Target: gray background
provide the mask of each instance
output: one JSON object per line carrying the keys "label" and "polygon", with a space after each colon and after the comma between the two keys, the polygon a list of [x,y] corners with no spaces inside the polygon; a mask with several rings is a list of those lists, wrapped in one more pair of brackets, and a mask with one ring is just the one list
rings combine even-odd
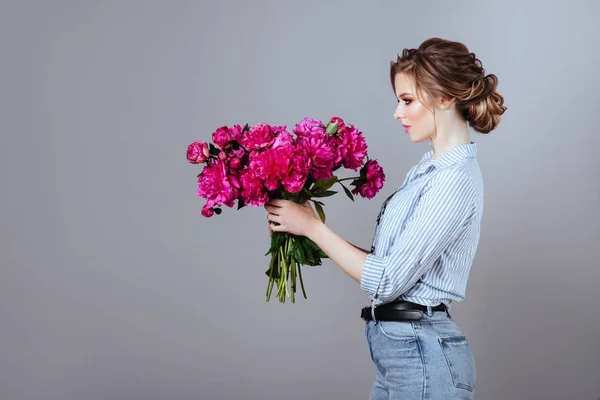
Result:
{"label": "gray background", "polygon": [[309,299],[280,305],[274,297],[265,303],[268,232],[264,208],[229,209],[209,220],[199,214],[204,201],[195,195],[198,167],[187,163],[184,152],[192,140],[208,140],[219,125],[267,122],[291,127],[305,116],[322,119],[338,115],[364,130],[371,157],[379,159],[387,174],[386,186],[375,199],[351,202],[342,194],[326,200],[328,224],[345,239],[368,249],[381,202],[401,184],[407,171],[429,149],[427,143],[413,144],[392,116],[396,103],[389,81],[389,64],[404,47],[415,47],[433,35],[464,42],[482,60],[487,73],[497,74],[508,109],[500,126],[487,137],[473,133],[486,190],[481,239],[464,302],[453,304],[453,316],[469,339],[477,362],[477,399],[596,399],[600,397],[599,225],[600,178],[598,119],[598,3],[590,1],[542,3],[528,2],[303,1],[239,2],[141,1],[2,1],[0,9],[1,87],[0,338],[0,399],[367,399],[375,375],[358,312],[369,301],[357,283],[327,259],[322,267],[303,270]]}

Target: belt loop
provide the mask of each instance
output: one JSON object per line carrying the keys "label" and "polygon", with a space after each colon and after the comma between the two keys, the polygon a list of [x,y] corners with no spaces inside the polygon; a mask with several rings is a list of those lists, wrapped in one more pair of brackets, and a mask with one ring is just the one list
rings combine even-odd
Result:
{"label": "belt loop", "polygon": [[373,300],[371,307],[371,313],[372,319],[375,325],[376,323],[377,325],[377,321],[375,317],[375,304],[373,303],[375,303]]}
{"label": "belt loop", "polygon": [[432,307],[429,305],[427,305],[427,315],[431,317],[433,314]]}

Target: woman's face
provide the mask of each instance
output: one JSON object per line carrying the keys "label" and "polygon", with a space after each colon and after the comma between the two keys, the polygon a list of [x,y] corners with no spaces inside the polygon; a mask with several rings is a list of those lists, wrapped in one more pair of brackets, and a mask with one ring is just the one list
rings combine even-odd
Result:
{"label": "woman's face", "polygon": [[[401,121],[407,133],[413,142],[420,142],[431,138],[435,134],[434,117],[432,112],[422,103],[418,100],[415,92],[412,83],[404,73],[398,73],[395,77],[395,93],[398,100],[398,105],[394,113],[394,118]],[[423,99],[422,95],[418,96]]]}

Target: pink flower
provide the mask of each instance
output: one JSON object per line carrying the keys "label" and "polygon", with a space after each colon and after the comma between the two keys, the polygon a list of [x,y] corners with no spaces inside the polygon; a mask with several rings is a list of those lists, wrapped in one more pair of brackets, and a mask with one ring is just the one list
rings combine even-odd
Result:
{"label": "pink flower", "polygon": [[[232,174],[228,176],[229,179],[232,186],[236,189],[238,189],[236,193],[237,193],[237,198],[239,195],[239,189],[241,189],[241,184],[239,180],[238,176],[232,173]],[[231,171],[229,172],[234,172],[232,171]]]}
{"label": "pink flower", "polygon": [[227,148],[232,139],[232,137],[228,127],[226,126],[222,126],[215,131],[212,135],[212,139],[216,146],[222,149]]}
{"label": "pink flower", "polygon": [[284,130],[280,130],[276,135],[271,147],[272,148],[278,148],[284,146],[289,146],[294,142],[294,138],[292,136],[288,131]]}
{"label": "pink flower", "polygon": [[230,180],[231,176],[224,161],[218,160],[204,168],[198,178],[198,186],[197,195],[207,199],[207,207],[211,208],[215,205],[219,206],[223,203],[229,207],[233,207],[235,199],[238,197],[238,189],[234,186]]}
{"label": "pink flower", "polygon": [[293,131],[297,136],[299,138],[311,135],[315,133],[326,133],[325,125],[320,121],[309,118],[305,118],[296,125]]}
{"label": "pink flower", "polygon": [[195,141],[188,146],[187,151],[187,160],[191,163],[195,164],[204,163],[208,159],[210,154],[209,151],[209,145],[203,141]]}
{"label": "pink flower", "polygon": [[248,151],[255,150],[267,147],[271,145],[274,139],[274,135],[271,128],[268,124],[262,123],[257,125],[249,131],[244,134],[241,139],[243,145]]}
{"label": "pink flower", "polygon": [[295,148],[299,146],[294,143],[291,144],[272,148],[272,157],[276,167],[276,173],[280,180],[285,179],[290,171],[290,164]]}
{"label": "pink flower", "polygon": [[260,179],[253,174],[250,170],[247,169],[242,172],[240,178],[243,188],[241,194],[245,204],[249,204],[255,206],[263,206],[269,200],[268,195]]}
{"label": "pink flower", "polygon": [[258,178],[263,181],[267,189],[271,191],[275,190],[280,186],[280,181],[278,178],[278,166],[274,154],[274,149],[267,149],[261,152],[257,151],[250,152],[248,169]]}
{"label": "pink flower", "polygon": [[232,145],[231,153],[236,157],[241,159],[246,154],[246,150],[242,146],[242,140],[241,140],[243,135],[242,130],[243,132],[243,127],[239,125],[235,125],[229,129],[232,138],[232,142],[234,141],[240,145],[236,151],[234,148],[235,146]]}
{"label": "pink flower", "polygon": [[294,152],[291,159],[289,172],[282,182],[286,191],[293,193],[301,191],[308,177],[308,175],[312,165],[311,160],[303,147],[299,146]]}
{"label": "pink flower", "polygon": [[205,204],[202,208],[201,213],[203,216],[208,218],[212,216],[213,216],[214,212],[213,208],[206,205]]}
{"label": "pink flower", "polygon": [[307,136],[300,142],[304,147],[312,164],[312,170],[311,174],[314,179],[319,180],[330,178],[333,174],[334,161],[337,157],[336,148],[332,138],[324,133],[314,133],[314,134]]}
{"label": "pink flower", "polygon": [[230,135],[231,133],[231,138],[239,143],[241,140],[243,128],[241,125],[235,125],[229,129]]}
{"label": "pink flower", "polygon": [[360,178],[355,181],[359,184],[352,190],[352,194],[359,194],[361,197],[370,199],[374,197],[378,191],[382,188],[385,180],[385,175],[383,170],[376,160],[369,160],[363,167],[360,172]]}
{"label": "pink flower", "polygon": [[227,155],[224,151],[220,151],[222,152],[219,152],[218,156],[219,160],[224,161],[226,160],[228,156]]}
{"label": "pink flower", "polygon": [[344,167],[356,171],[363,165],[365,157],[367,156],[367,145],[362,133],[352,125],[348,128],[346,127],[339,137],[335,137],[335,141],[338,143],[338,147],[342,161]]}
{"label": "pink flower", "polygon": [[308,155],[305,148],[300,144],[295,144],[288,146],[284,146],[274,149],[274,157],[277,168],[277,173],[286,191],[292,193],[300,192],[306,181],[311,167],[311,160]]}

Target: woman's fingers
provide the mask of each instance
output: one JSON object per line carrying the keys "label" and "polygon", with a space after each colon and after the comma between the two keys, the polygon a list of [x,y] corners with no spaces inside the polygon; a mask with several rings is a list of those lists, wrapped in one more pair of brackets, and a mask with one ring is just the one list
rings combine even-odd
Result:
{"label": "woman's fingers", "polygon": [[281,216],[275,214],[271,214],[271,213],[267,215],[267,220],[271,222],[275,222],[279,224],[281,224]]}
{"label": "woman's fingers", "polygon": [[266,212],[271,213],[275,215],[279,215],[277,213],[280,208],[281,207],[276,207],[268,204],[268,203],[263,207],[268,211]]}

